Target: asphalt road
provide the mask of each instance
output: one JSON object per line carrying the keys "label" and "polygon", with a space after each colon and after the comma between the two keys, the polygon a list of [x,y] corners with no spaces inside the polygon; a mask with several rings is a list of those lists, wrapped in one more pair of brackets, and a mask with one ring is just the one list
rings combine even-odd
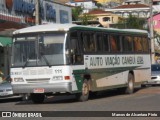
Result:
{"label": "asphalt road", "polygon": [[[19,111],[21,112],[26,111],[30,112],[41,111],[51,111],[50,116],[54,116],[55,113],[53,111],[79,111],[83,112],[79,115],[83,117],[72,117],[72,112],[69,113],[71,118],[75,120],[76,119],[84,119],[83,114],[84,116],[86,115],[93,114],[93,117],[91,116],[86,119],[93,119],[91,120],[98,119],[98,120],[105,119],[110,119],[117,120],[121,119],[123,120],[124,118],[128,120],[133,119],[156,120],[155,119],[159,120],[160,117],[156,117],[157,112],[154,111],[159,111],[160,113],[160,86],[155,86],[153,87],[149,87],[138,89],[136,89],[135,93],[130,95],[123,94],[120,92],[116,90],[109,91],[105,91],[100,93],[95,97],[85,102],[78,102],[76,101],[74,96],[73,95],[69,96],[59,96],[51,97],[47,98],[43,104],[33,104],[32,101],[20,101],[20,99],[2,100],[0,102],[0,111]],[[148,111],[153,112],[152,117],[135,117],[119,117],[121,116],[112,117],[116,112],[116,115],[122,115],[119,113],[123,112],[122,113],[126,114],[127,112],[125,111],[132,111],[131,113],[138,111],[137,112],[138,116],[141,112]],[[100,117],[96,117],[96,113],[97,115],[98,113],[94,112],[90,113],[91,112],[86,113],[83,111],[103,111],[99,114],[101,115]],[[58,119],[62,119],[69,120],[71,119],[68,117],[62,118],[58,117]],[[104,116],[103,112],[105,112],[110,115],[108,116]],[[65,116],[65,114],[64,113],[59,113],[56,115],[61,114]],[[74,112],[73,112],[73,116],[78,113]],[[54,119],[50,117],[49,117],[45,119]],[[109,112],[112,111],[112,113]],[[53,118],[56,119],[56,117]]]}

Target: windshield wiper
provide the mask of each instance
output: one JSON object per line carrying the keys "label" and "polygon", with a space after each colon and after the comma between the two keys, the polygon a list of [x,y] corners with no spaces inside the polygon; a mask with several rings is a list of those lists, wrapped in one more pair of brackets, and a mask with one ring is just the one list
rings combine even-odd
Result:
{"label": "windshield wiper", "polygon": [[23,67],[21,68],[25,68],[27,65],[29,61],[29,59],[27,59]]}
{"label": "windshield wiper", "polygon": [[41,57],[42,57],[48,66],[51,67],[51,64],[50,66],[49,62],[45,56],[41,51],[40,53]]}
{"label": "windshield wiper", "polygon": [[36,61],[38,60],[36,59],[30,59],[32,55],[33,54],[30,54],[25,63],[23,67],[21,68],[25,68],[29,62],[29,61],[33,61],[31,62]]}

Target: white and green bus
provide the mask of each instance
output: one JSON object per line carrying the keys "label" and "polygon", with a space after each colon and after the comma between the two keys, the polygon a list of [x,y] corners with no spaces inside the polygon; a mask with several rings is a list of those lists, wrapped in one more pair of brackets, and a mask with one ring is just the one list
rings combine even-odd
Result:
{"label": "white and green bus", "polygon": [[77,99],[84,101],[88,100],[90,94],[95,92],[110,89],[119,88],[123,88],[127,94],[133,93],[135,86],[140,86],[144,82],[150,80],[150,55],[148,35],[146,31],[141,30],[117,29],[94,27],[82,26],[71,24],[50,24],[46,25],[40,25],[26,28],[18,30],[13,33],[13,41],[11,63],[11,71],[12,85],[14,93],[18,94],[29,95],[34,103],[42,103],[46,96],[50,95],[65,94],[75,94]]}

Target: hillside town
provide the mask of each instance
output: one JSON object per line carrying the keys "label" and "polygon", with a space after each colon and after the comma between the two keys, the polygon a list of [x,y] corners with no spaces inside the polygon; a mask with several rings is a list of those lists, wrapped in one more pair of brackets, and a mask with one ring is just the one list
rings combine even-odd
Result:
{"label": "hillside town", "polygon": [[52,120],[61,117],[66,120],[71,118],[80,120],[86,117],[89,119],[108,119],[112,117],[121,118],[135,117],[142,119],[152,119],[160,117],[160,86],[160,0],[0,0],[0,104],[0,117],[10,118],[15,117],[44,117],[44,119],[47,117]]}
{"label": "hillside town", "polygon": [[[39,0],[39,19],[38,24],[59,23],[63,24],[66,23],[71,23],[81,25],[87,25],[101,27],[110,28],[114,27],[117,28],[121,26],[123,28],[129,28],[128,22],[126,22],[129,17],[133,16],[142,21],[138,25],[140,29],[150,30],[150,17],[152,11],[154,33],[156,33],[154,42],[156,51],[159,51],[159,46],[160,42],[159,38],[160,30],[159,16],[160,18],[160,0],[153,0],[151,5],[151,0]],[[36,21],[35,2],[31,0],[4,0],[0,2],[0,57],[1,55],[0,64],[0,68],[5,74],[9,74],[10,56],[11,52],[12,36],[13,31],[30,26],[37,25]],[[85,22],[83,19],[86,18]]]}

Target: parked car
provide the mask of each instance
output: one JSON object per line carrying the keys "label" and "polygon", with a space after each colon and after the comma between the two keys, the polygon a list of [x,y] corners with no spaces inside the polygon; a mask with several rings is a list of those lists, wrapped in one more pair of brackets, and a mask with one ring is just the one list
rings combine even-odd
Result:
{"label": "parked car", "polygon": [[14,95],[13,92],[11,84],[10,76],[6,76],[8,77],[4,77],[2,81],[0,83],[0,99],[4,99],[15,98],[19,98],[22,96],[18,95]]}
{"label": "parked car", "polygon": [[151,67],[151,81],[149,81],[149,83],[156,84],[160,84],[160,64],[152,64]]}
{"label": "parked car", "polygon": [[152,64],[151,67],[151,79],[141,85],[142,87],[146,87],[148,85],[160,85],[160,64]]}

